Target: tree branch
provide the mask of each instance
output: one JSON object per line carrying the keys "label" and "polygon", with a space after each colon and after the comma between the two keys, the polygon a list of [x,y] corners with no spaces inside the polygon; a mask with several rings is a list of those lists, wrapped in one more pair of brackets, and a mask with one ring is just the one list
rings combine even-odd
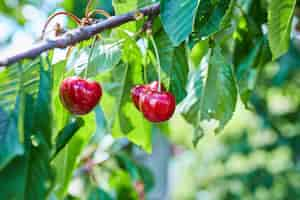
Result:
{"label": "tree branch", "polygon": [[55,48],[62,48],[62,49],[80,42],[89,39],[95,35],[105,30],[120,26],[120,25],[136,20],[137,14],[141,13],[145,16],[149,16],[158,15],[160,11],[160,5],[161,4],[157,3],[150,6],[145,7],[136,11],[130,12],[122,15],[116,16],[111,17],[107,19],[92,25],[86,26],[81,27],[67,32],[63,35],[56,38],[52,40],[44,40],[39,43],[35,44],[28,49],[21,51],[14,55],[9,56],[5,58],[0,58],[0,67],[8,66],[17,62],[23,59],[28,58],[32,59],[36,57],[42,53]]}

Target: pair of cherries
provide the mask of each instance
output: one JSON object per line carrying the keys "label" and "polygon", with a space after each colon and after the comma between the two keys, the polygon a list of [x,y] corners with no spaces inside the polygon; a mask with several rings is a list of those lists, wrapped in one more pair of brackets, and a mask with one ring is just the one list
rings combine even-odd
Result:
{"label": "pair of cherries", "polygon": [[131,94],[132,100],[138,110],[142,112],[145,118],[152,122],[163,122],[169,120],[172,116],[175,110],[176,105],[176,101],[174,96],[169,92],[165,90],[164,86],[157,81],[152,82],[152,83],[144,85],[137,85],[131,90]]}
{"label": "pair of cherries", "polygon": [[[138,110],[142,112],[145,118],[152,122],[162,122],[170,119],[174,112],[175,111],[176,103],[174,96],[170,92],[166,92],[164,87],[156,81],[150,84],[144,85],[139,85],[133,88],[131,92],[132,99],[134,103]],[[64,79],[60,87],[60,98],[65,108],[74,114],[79,115],[83,115],[88,113],[97,105],[101,98],[102,94],[102,89],[100,84],[95,81],[91,81],[83,79],[79,77],[71,77]]]}

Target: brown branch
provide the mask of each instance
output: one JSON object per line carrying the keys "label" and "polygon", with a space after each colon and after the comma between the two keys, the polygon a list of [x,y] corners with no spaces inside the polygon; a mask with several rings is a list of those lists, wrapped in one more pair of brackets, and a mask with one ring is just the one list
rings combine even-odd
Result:
{"label": "brown branch", "polygon": [[110,18],[99,22],[95,24],[81,27],[67,32],[63,35],[56,38],[52,40],[44,40],[39,43],[35,44],[28,49],[21,51],[14,55],[9,56],[5,58],[0,58],[0,67],[8,66],[26,58],[32,59],[36,57],[42,53],[55,48],[62,48],[62,49],[88,39],[101,32],[105,30],[120,26],[120,25],[136,20],[137,13],[141,13],[145,16],[158,15],[160,11],[160,5],[161,4],[157,3],[150,6],[145,7],[136,11],[130,12],[122,15],[110,17]]}

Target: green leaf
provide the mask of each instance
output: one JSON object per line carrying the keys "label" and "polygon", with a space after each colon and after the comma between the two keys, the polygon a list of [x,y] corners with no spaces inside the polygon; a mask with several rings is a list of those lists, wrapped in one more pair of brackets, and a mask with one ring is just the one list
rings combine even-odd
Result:
{"label": "green leaf", "polygon": [[[175,47],[173,46],[172,42],[169,38],[164,30],[161,30],[155,34],[154,37],[155,42],[157,46],[158,51],[160,60],[160,63],[163,69],[163,70],[167,71],[166,73],[172,68],[174,56]],[[164,79],[164,78],[165,77],[161,78]],[[154,53],[154,50],[153,51]]]}
{"label": "green leaf", "polygon": [[208,71],[205,78],[201,68],[192,73],[188,86],[188,95],[178,107],[179,112],[181,113],[188,122],[194,125],[194,145],[196,145],[202,135],[209,132],[213,131],[217,132],[221,131],[232,117],[235,110],[237,99],[237,89],[232,67],[226,60],[222,54],[220,46],[215,46],[212,50],[208,65]]}
{"label": "green leaf", "polygon": [[287,0],[283,1],[277,0],[273,0],[269,2],[268,15],[268,32],[269,42],[273,57],[273,60],[276,59],[285,53],[286,53],[289,47],[291,30],[291,25],[294,11],[296,3],[296,0]]}
{"label": "green leaf", "polygon": [[190,55],[191,60],[194,67],[195,68],[199,68],[201,61],[203,58],[207,53],[209,49],[209,47],[208,40],[201,40],[195,44],[191,50]]}
{"label": "green leaf", "polygon": [[265,9],[261,7],[263,5],[256,4],[254,1],[246,3],[250,4],[244,9],[247,14],[240,16],[237,28],[234,34],[234,44],[233,63],[235,67],[235,72],[237,79],[238,86],[241,99],[246,107],[248,107],[248,101],[256,85],[257,80],[261,70],[265,64],[271,60],[271,53],[269,47],[268,42],[261,29],[261,26],[267,22],[267,15]]}
{"label": "green leaf", "polygon": [[[52,106],[51,108],[52,100],[52,68],[51,64],[49,62],[48,58],[46,58],[43,63],[43,61],[41,57],[40,68],[40,78],[39,89],[35,106],[34,118],[39,119],[39,123],[36,123],[33,129],[34,132],[38,132],[44,135],[44,140],[45,140],[49,146],[50,147],[51,146],[52,126]],[[48,71],[45,69],[47,64]]]}
{"label": "green leaf", "polygon": [[[0,151],[0,170],[4,168],[13,158],[24,153],[23,145],[20,140],[19,135],[19,128],[18,130],[19,119],[18,115],[20,104],[24,102],[20,102],[20,98],[17,98],[16,108],[15,108],[10,117],[5,111],[1,110],[0,111],[0,144],[1,142]],[[24,113],[19,113],[22,114]]]}
{"label": "green leaf", "polygon": [[161,0],[161,18],[163,26],[166,32],[175,46],[177,46],[183,41],[191,34],[196,10],[198,2],[197,0]]}
{"label": "green leaf", "polygon": [[187,91],[189,91],[187,96],[186,97],[180,104],[178,107],[178,110],[189,123],[193,124],[197,124],[199,112],[201,108],[201,102],[200,104],[201,97],[203,90],[203,76],[201,73],[201,69],[197,70],[191,74],[189,82],[188,81]]}
{"label": "green leaf", "polygon": [[216,124],[216,133],[223,129],[227,122],[230,120],[234,113],[237,100],[237,91],[236,84],[234,78],[232,67],[226,60],[222,54],[220,46],[217,46],[213,48],[211,57],[209,61],[209,65],[208,72],[201,103],[201,109],[200,120],[199,124],[203,131],[206,131],[203,123],[212,121],[213,120]]}
{"label": "green leaf", "polygon": [[[0,96],[1,94],[0,103],[1,111],[3,112],[2,119],[3,122],[6,127],[0,131],[0,140],[2,144],[0,148],[0,169],[4,167],[8,162],[18,155],[22,155],[24,152],[23,148],[24,136],[24,129],[23,125],[24,121],[24,93],[26,92],[31,94],[35,94],[37,90],[36,88],[39,84],[37,76],[40,62],[34,61],[30,64],[25,65],[17,64],[9,67],[3,70],[0,74],[0,82],[1,80],[0,89],[1,89]],[[11,113],[11,108],[15,109]]]}
{"label": "green leaf", "polygon": [[6,111],[10,111],[14,109],[14,105],[16,102],[16,98],[19,94],[20,90],[24,90],[26,93],[34,95],[38,92],[39,79],[39,75],[40,57],[30,63],[22,65],[19,63],[6,68],[0,72],[0,107]]}
{"label": "green leaf", "polygon": [[28,163],[27,174],[25,199],[43,199],[47,197],[49,191],[52,187],[53,181],[53,174],[52,169],[50,166],[50,158],[52,142],[51,140],[52,132],[52,116],[51,101],[52,79],[52,67],[47,57],[45,59],[41,57],[40,68],[40,77],[39,90],[35,100],[32,104],[29,96],[27,96],[26,109],[24,118],[25,122],[25,126],[24,130],[26,131],[29,138],[31,143],[29,147],[31,148],[27,150],[28,156]]}
{"label": "green leaf", "polygon": [[93,112],[83,117],[84,123],[85,125],[79,129],[76,133],[66,145],[57,155],[53,161],[53,165],[56,170],[55,192],[58,198],[63,198],[67,192],[68,186],[71,180],[74,171],[78,165],[79,160],[79,156],[83,149],[89,142],[96,129],[95,113]]}
{"label": "green leaf", "polygon": [[113,200],[113,199],[107,192],[100,188],[92,188],[92,189],[89,195],[88,200]]}
{"label": "green leaf", "polygon": [[[113,0],[113,6],[115,10],[115,14],[118,15],[124,14],[128,12],[131,12],[145,6],[153,2],[150,0]],[[120,26],[121,29],[125,29],[128,31],[134,32],[139,30],[138,25],[142,25],[135,21],[133,22],[127,23],[123,25]]]}
{"label": "green leaf", "polygon": [[134,66],[129,67],[129,64],[125,65],[119,65],[124,68],[123,77],[123,82],[119,92],[119,96],[117,98],[117,106],[115,110],[115,115],[112,126],[112,135],[118,138],[122,137],[126,137],[133,142],[138,145],[144,148],[144,150],[150,153],[152,149],[151,138],[151,125],[136,108],[129,100],[130,91],[134,84],[132,84],[132,76],[135,72],[132,71]]}
{"label": "green leaf", "polygon": [[[25,141],[28,141],[24,145],[24,153],[21,155],[16,157],[7,164],[4,168],[0,170],[0,184],[1,188],[0,199],[25,199],[26,192],[27,178],[28,171],[30,170],[29,161],[29,155],[31,143],[30,132],[32,128],[32,113],[34,101],[31,96],[26,96],[25,98],[21,98],[23,101],[18,100],[20,99],[18,96],[15,110],[17,114],[19,111],[18,109],[20,106],[25,104],[25,108],[22,113],[27,121],[22,123],[23,129],[26,128],[25,136]],[[17,141],[18,136],[15,136],[15,140]],[[14,134],[18,133],[18,129]],[[29,109],[31,112],[28,112]]]}
{"label": "green leaf", "polygon": [[69,117],[70,115],[61,103],[59,93],[59,88],[62,81],[65,76],[66,68],[66,63],[67,62],[63,61],[53,65],[53,78],[52,99],[52,108],[54,112],[53,113],[53,128],[52,141],[55,141],[56,137],[60,130],[62,130],[65,126],[65,125],[69,123]]}
{"label": "green leaf", "polygon": [[267,23],[267,13],[262,4],[258,4],[253,0],[243,3],[247,5],[243,7],[245,15],[241,15],[238,20],[237,27],[233,35],[234,39],[233,65],[238,66],[245,57],[247,57],[249,53],[249,49],[253,49],[256,45],[259,40],[263,37],[265,37],[262,29],[260,28]]}
{"label": "green leaf", "polygon": [[181,102],[187,93],[185,88],[187,83],[188,77],[189,67],[187,58],[186,53],[185,45],[183,44],[177,47],[173,47],[171,42],[164,31],[162,30],[155,35],[155,40],[157,45],[160,61],[162,68],[163,73],[162,76],[163,82],[168,82],[169,84],[170,91],[175,95],[177,103]]}
{"label": "green leaf", "polygon": [[97,126],[96,128],[96,132],[93,137],[92,140],[92,142],[98,144],[101,139],[107,134],[109,133],[108,127],[107,120],[105,116],[104,112],[101,107],[101,106],[98,105],[94,110],[96,115],[96,122]]}
{"label": "green leaf", "polygon": [[88,62],[88,59],[91,51],[91,47],[85,47],[79,50],[78,49],[73,51],[68,62],[67,63],[67,68],[71,68],[74,69],[76,75],[84,75],[85,73],[86,68],[88,67],[88,77],[95,77],[98,73],[102,73],[110,70],[120,62],[121,56],[120,44],[117,42],[112,43],[108,43],[106,44],[100,41],[96,42],[90,61],[89,66],[87,66]]}
{"label": "green leaf", "polygon": [[274,77],[272,81],[274,85],[279,86],[280,86],[292,77],[295,76],[296,78],[299,68],[300,64],[300,60],[298,59],[300,55],[300,52],[294,42],[294,40],[291,44],[289,49],[287,53],[281,57],[280,57],[278,62],[280,66],[280,67],[277,73]]}
{"label": "green leaf", "polygon": [[118,15],[133,11],[137,9],[148,5],[154,2],[151,0],[113,0],[113,5],[115,9],[116,14]]}
{"label": "green leaf", "polygon": [[130,175],[132,180],[135,181],[139,180],[140,178],[139,170],[136,163],[129,157],[130,156],[125,153],[121,152],[116,155],[117,162],[118,161],[120,166],[126,170]]}
{"label": "green leaf", "polygon": [[133,186],[131,178],[129,174],[124,170],[117,170],[111,175],[109,183],[110,183],[110,187],[114,189],[116,194],[116,199],[129,200],[139,200],[138,195],[136,190]]}
{"label": "green leaf", "polygon": [[186,97],[187,92],[185,88],[187,84],[188,78],[189,66],[186,54],[186,48],[184,44],[181,45],[175,49],[174,53],[173,66],[172,68],[168,70],[170,78],[171,83],[170,84],[170,91],[174,94],[176,98],[176,102],[179,103]]}
{"label": "green leaf", "polygon": [[[6,163],[10,158],[11,162],[4,167],[1,162],[3,168],[0,172],[0,183],[4,191],[1,192],[0,199],[45,199],[52,186],[53,173],[50,167],[51,127],[51,111],[50,107],[51,89],[51,73],[49,73],[52,67],[48,64],[48,71],[46,71],[42,62],[45,59],[41,57],[38,62],[34,61],[33,63],[26,65],[14,65],[5,70],[0,76],[4,85],[7,83],[12,91],[11,96],[3,95],[3,98],[17,99],[14,112],[10,113],[11,117],[6,125],[7,128],[2,131],[11,134],[1,137],[8,142],[12,142],[9,148],[14,151],[8,153],[9,157],[5,158]],[[16,149],[18,149],[19,155],[13,159],[12,155],[16,153]],[[6,184],[8,179],[11,184]],[[6,152],[1,149],[1,153]],[[6,90],[8,88],[2,85]],[[5,144],[1,145],[6,148]],[[10,102],[10,106],[14,104]],[[22,148],[22,153],[19,152]],[[35,77],[39,75],[41,77]]]}
{"label": "green leaf", "polygon": [[71,139],[78,130],[84,125],[84,121],[80,118],[77,118],[73,121],[72,121],[61,130],[58,135],[55,142],[56,146],[56,147],[55,151],[54,156],[61,150],[65,147],[65,146]]}
{"label": "green leaf", "polygon": [[28,159],[23,156],[21,157],[17,157],[12,160],[4,169],[1,169],[0,174],[0,185],[1,189],[0,198],[3,199],[24,199],[25,193],[25,184],[27,165],[27,160]]}
{"label": "green leaf", "polygon": [[142,165],[138,165],[140,166],[137,166],[143,183],[144,183],[145,188],[145,192],[149,192],[150,191],[154,188],[155,184],[155,178],[151,170],[148,168]]}
{"label": "green leaf", "polygon": [[60,85],[61,82],[64,77],[64,75],[66,67],[66,61],[62,61],[57,63],[52,66],[53,80],[53,85],[52,89],[54,97],[51,97],[54,99],[55,96],[59,94],[58,93]]}
{"label": "green leaf", "polygon": [[250,96],[255,88],[258,76],[260,71],[267,61],[271,59],[269,55],[270,54],[267,42],[265,38],[260,38],[260,40],[257,40],[256,44],[251,50],[248,55],[244,57],[241,61],[241,62],[237,67],[236,73],[237,81],[239,88],[239,92],[242,100],[246,107],[248,106],[248,101],[250,97]]}
{"label": "green leaf", "polygon": [[113,0],[112,3],[113,1],[113,6],[115,10],[116,15],[124,14],[125,13],[129,12],[138,8],[138,0]]}
{"label": "green leaf", "polygon": [[207,37],[225,28],[229,25],[235,0],[201,0],[198,7],[197,12],[197,14],[195,20],[195,31],[198,33],[199,37]]}
{"label": "green leaf", "polygon": [[113,9],[112,0],[100,0],[99,2],[101,9],[103,9],[110,13],[113,13]]}
{"label": "green leaf", "polygon": [[[32,135],[32,139],[34,144],[31,147],[29,154],[28,162],[27,175],[27,180],[25,184],[26,186],[25,199],[33,200],[38,199],[45,199],[53,186],[54,174],[50,165],[50,150],[47,143],[44,139],[42,134],[35,134],[37,135]],[[33,146],[37,144],[39,146]]]}
{"label": "green leaf", "polygon": [[144,166],[137,163],[126,153],[122,152],[120,152],[116,154],[116,159],[118,162],[119,166],[123,169],[124,169],[130,174],[132,181],[142,181],[145,185],[145,189],[146,191],[150,191],[153,188],[154,184],[154,178],[152,173],[149,169]]}
{"label": "green leaf", "polygon": [[250,52],[248,56],[244,59],[238,67],[237,70],[237,81],[239,86],[239,90],[241,98],[246,106],[251,93],[255,86],[257,74],[259,72],[255,68],[256,61],[260,53],[260,51],[263,43],[261,39],[257,44]]}
{"label": "green leaf", "polygon": [[26,94],[24,103],[25,105],[24,114],[25,112],[24,119],[25,145],[25,151],[24,155],[17,157],[8,164],[5,168],[0,171],[0,182],[1,188],[0,199],[26,199],[30,200],[39,199],[45,199],[48,193],[52,186],[53,180],[53,175],[52,170],[50,167],[50,150],[48,145],[43,135],[39,132],[36,133],[32,131],[35,125],[39,123],[34,117],[35,101],[33,97]]}
{"label": "green leaf", "polygon": [[116,99],[114,111],[110,122],[110,126],[112,129],[112,135],[115,137],[126,137],[133,142],[138,145],[144,148],[147,152],[151,152],[151,125],[136,108],[131,101],[130,94],[131,88],[135,85],[143,83],[142,76],[142,55],[135,41],[124,33],[120,33],[121,37],[125,38],[122,57],[124,64],[120,64],[116,67],[112,73],[115,78],[118,82],[119,87],[115,90],[114,95]]}

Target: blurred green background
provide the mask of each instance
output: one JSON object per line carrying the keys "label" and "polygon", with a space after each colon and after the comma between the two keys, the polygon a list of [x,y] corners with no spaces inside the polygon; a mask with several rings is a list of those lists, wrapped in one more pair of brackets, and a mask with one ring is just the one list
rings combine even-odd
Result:
{"label": "blurred green background", "polygon": [[[154,175],[155,186],[148,199],[201,200],[233,200],[237,199],[250,200],[254,199],[261,200],[295,200],[300,199],[300,69],[300,37],[298,19],[296,15],[293,24],[291,45],[288,53],[275,62],[268,63],[263,69],[255,92],[251,98],[251,105],[247,110],[240,101],[237,110],[233,118],[224,131],[217,136],[212,133],[208,134],[201,139],[196,149],[192,147],[193,128],[186,123],[183,118],[177,115],[171,120],[168,131],[156,131],[157,140],[162,141],[154,144],[154,151],[152,157],[138,151],[132,156],[139,162],[143,162],[151,168]],[[86,1],[60,0],[0,0],[0,44],[1,56],[12,53],[24,46],[32,44],[40,35],[42,26],[50,13],[62,9],[67,10],[79,16],[83,16]],[[99,0],[96,6],[104,9],[113,14],[113,9],[110,0]],[[75,179],[70,189],[70,198],[79,195],[75,188],[79,187]],[[126,182],[127,176],[120,173],[115,180],[109,180],[117,184]],[[56,19],[71,28],[75,26],[64,17]]]}

